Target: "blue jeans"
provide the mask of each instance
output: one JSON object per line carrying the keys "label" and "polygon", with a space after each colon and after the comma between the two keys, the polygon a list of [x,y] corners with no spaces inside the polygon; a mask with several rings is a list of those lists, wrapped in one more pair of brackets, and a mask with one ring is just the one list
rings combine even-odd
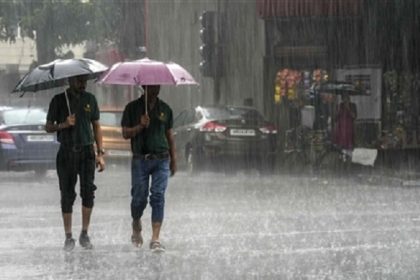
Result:
{"label": "blue jeans", "polygon": [[[144,159],[133,158],[131,165],[131,177],[132,175],[131,184],[132,184],[131,193],[132,198],[131,203],[131,217],[136,220],[142,217],[144,211],[147,205],[149,196],[149,190],[150,188],[150,204],[152,208],[152,222],[162,222],[164,215],[165,193],[168,183],[168,179],[170,174],[169,163],[169,159],[144,160]],[[149,186],[149,179],[151,176],[151,185]]]}

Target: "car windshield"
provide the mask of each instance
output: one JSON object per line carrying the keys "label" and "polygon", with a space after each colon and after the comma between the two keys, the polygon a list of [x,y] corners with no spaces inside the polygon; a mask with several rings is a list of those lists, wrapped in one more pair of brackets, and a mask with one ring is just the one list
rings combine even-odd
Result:
{"label": "car windshield", "polygon": [[6,125],[10,125],[33,124],[44,124],[46,120],[46,116],[47,114],[44,110],[40,109],[19,109],[15,110],[7,110],[3,112],[3,118],[2,122]]}
{"label": "car windshield", "polygon": [[264,119],[262,115],[256,110],[247,108],[239,107],[224,107],[218,108],[214,107],[212,108],[206,108],[204,111],[205,117],[208,119],[227,119],[238,118],[251,119],[257,121],[263,121]]}
{"label": "car windshield", "polygon": [[106,112],[102,111],[100,117],[100,121],[102,125],[111,126],[121,126],[122,112]]}

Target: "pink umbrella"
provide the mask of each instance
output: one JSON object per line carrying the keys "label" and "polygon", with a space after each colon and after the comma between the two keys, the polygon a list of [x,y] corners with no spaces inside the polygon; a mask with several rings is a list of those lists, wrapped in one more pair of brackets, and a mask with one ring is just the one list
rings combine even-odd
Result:
{"label": "pink umbrella", "polygon": [[[148,58],[144,58],[142,59],[133,61],[121,62],[117,63],[110,67],[108,71],[100,78],[99,83],[117,85],[136,85],[138,86],[145,85],[197,85],[197,83],[188,71],[178,64],[172,62],[166,63],[160,61],[152,60]],[[146,113],[147,111],[147,100],[146,101]],[[147,98],[147,94],[144,95]]]}
{"label": "pink umbrella", "polygon": [[101,78],[98,83],[118,85],[188,85],[197,84],[197,83],[189,72],[177,64],[172,62],[166,63],[159,61],[151,60],[147,58],[139,60],[115,63]]}

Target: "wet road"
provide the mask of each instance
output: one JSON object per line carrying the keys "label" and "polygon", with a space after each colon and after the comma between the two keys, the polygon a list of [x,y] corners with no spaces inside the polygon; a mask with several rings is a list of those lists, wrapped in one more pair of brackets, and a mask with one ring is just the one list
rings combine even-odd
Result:
{"label": "wet road", "polygon": [[[77,246],[73,252],[65,253],[62,249],[64,238],[58,201],[59,197],[55,172],[50,172],[44,180],[35,179],[31,173],[0,173],[0,279],[335,279],[420,279],[420,187],[406,187],[393,180],[374,180],[365,175],[352,180],[282,175],[263,177],[252,171],[231,176],[209,173],[192,178],[181,172],[171,179],[167,195],[166,218],[161,238],[167,249],[163,254],[152,254],[146,247],[135,249],[130,245],[129,174],[127,170],[109,168],[106,173],[97,175],[98,192],[90,232],[95,249],[88,252]],[[78,236],[80,229],[80,198],[76,199],[74,218],[74,235]],[[150,239],[150,207],[143,221],[145,243]]]}

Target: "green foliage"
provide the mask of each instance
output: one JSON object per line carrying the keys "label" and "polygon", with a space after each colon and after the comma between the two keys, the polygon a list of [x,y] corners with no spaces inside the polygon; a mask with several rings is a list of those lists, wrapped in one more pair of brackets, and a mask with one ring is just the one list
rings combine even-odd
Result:
{"label": "green foliage", "polygon": [[[33,39],[38,38],[37,47],[42,47],[37,52],[50,51],[58,52],[63,46],[78,44],[88,40],[93,40],[99,44],[103,44],[110,41],[114,42],[118,40],[118,25],[121,20],[120,5],[118,0],[92,0],[88,1],[74,0],[0,0],[0,40],[7,40],[14,41],[17,34],[17,26],[20,26],[22,36],[29,37]],[[44,57],[54,57],[56,53]]]}
{"label": "green foliage", "polygon": [[23,27],[30,32],[30,29],[36,30],[37,33],[42,32],[48,32],[48,37],[53,45],[59,47],[65,44],[77,44],[87,39],[88,19],[89,10],[90,6],[79,2],[60,2],[56,3],[50,0],[51,1],[44,1],[44,5],[37,7],[33,10],[33,14],[29,15],[23,23]]}
{"label": "green foliage", "polygon": [[16,28],[18,19],[15,12],[15,6],[14,1],[0,0],[0,40],[4,41],[7,40],[14,41],[16,37],[16,32],[17,32]]}
{"label": "green foliage", "polygon": [[121,0],[91,0],[92,6],[92,12],[90,22],[90,38],[95,41],[100,45],[107,44],[111,42],[117,43],[118,42],[121,30],[119,27],[123,18],[121,8]]}

